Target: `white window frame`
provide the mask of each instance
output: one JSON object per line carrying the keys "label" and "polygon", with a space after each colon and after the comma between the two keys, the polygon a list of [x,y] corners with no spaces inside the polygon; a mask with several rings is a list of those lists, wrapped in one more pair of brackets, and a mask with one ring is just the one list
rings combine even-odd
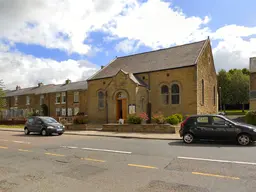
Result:
{"label": "white window frame", "polygon": [[79,92],[77,91],[75,92],[74,93],[74,103],[79,103]]}
{"label": "white window frame", "polygon": [[60,112],[60,108],[56,108],[56,116],[61,116],[59,115],[58,114],[58,113],[61,114]]}
{"label": "white window frame", "polygon": [[26,96],[26,105],[30,105],[30,96]]}
{"label": "white window frame", "polygon": [[[60,93],[56,93],[55,100],[55,101],[56,104],[60,104],[61,98],[61,97]],[[58,98],[60,98],[60,101],[58,103]]]}
{"label": "white window frame", "polygon": [[68,116],[72,116],[73,112],[72,108],[68,108]]}
{"label": "white window frame", "polygon": [[[61,103],[65,104],[66,102],[66,92],[62,92],[61,95]],[[63,101],[64,99],[65,97],[65,101]]]}
{"label": "white window frame", "polygon": [[18,96],[14,96],[14,105],[18,105]]}
{"label": "white window frame", "polygon": [[78,115],[77,114],[79,111],[80,110],[79,107],[75,107],[74,110],[74,115]]}
{"label": "white window frame", "polygon": [[66,116],[66,108],[62,108],[61,111],[61,116]]}
{"label": "white window frame", "polygon": [[44,99],[44,95],[40,95],[40,105],[44,104],[44,102],[42,102]]}

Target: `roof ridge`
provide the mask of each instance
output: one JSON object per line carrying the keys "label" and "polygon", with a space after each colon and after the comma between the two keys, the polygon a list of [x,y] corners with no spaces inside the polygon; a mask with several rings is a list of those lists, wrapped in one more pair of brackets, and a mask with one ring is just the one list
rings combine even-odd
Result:
{"label": "roof ridge", "polygon": [[166,50],[175,48],[179,47],[186,46],[199,43],[203,42],[208,40],[208,37],[207,39],[195,42],[193,42],[185,44],[177,45],[172,47],[164,48],[156,50],[149,51],[133,54],[124,56],[116,57],[118,58],[122,58],[134,56],[139,55],[150,53],[155,52]]}

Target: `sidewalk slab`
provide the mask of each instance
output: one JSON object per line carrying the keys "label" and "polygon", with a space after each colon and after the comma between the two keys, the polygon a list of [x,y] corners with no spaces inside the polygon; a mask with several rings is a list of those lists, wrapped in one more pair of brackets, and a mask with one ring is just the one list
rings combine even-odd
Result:
{"label": "sidewalk slab", "polygon": [[[63,134],[70,135],[89,136],[111,137],[125,138],[144,139],[166,140],[181,140],[179,134],[175,134],[157,133],[159,134],[153,133],[124,133],[116,132],[90,131],[65,131],[65,133]],[[0,128],[0,131],[22,132],[23,132],[23,129],[5,128]]]}

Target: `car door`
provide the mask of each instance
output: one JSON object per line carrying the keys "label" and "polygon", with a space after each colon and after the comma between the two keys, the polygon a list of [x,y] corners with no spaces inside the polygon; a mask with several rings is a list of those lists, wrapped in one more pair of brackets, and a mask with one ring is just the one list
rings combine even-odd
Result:
{"label": "car door", "polygon": [[27,120],[26,126],[30,132],[31,131],[33,130],[34,117],[29,117]]}
{"label": "car door", "polygon": [[195,137],[199,138],[200,139],[213,139],[214,135],[214,129],[212,127],[209,116],[199,116],[198,118],[197,116],[196,127],[194,131]]}
{"label": "car door", "polygon": [[40,132],[42,127],[42,120],[40,118],[36,118],[34,121],[33,127],[33,131],[36,132]]}
{"label": "car door", "polygon": [[214,130],[215,139],[218,140],[229,140],[233,138],[235,134],[235,129],[233,125],[225,119],[219,116],[212,116],[212,126]]}

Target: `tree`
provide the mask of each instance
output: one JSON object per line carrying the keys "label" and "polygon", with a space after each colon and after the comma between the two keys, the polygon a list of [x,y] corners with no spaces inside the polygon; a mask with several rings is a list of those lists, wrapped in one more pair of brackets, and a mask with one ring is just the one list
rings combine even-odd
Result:
{"label": "tree", "polygon": [[[225,105],[229,103],[230,103],[230,88],[231,80],[230,75],[231,77],[230,73],[225,71],[226,70],[223,70],[219,71],[217,78],[218,80],[218,87],[220,90],[218,91],[221,91],[221,95],[220,99],[221,101],[221,105],[223,105],[224,106],[224,110],[225,112]],[[220,106],[221,108],[223,107],[221,106]]]}
{"label": "tree", "polygon": [[249,75],[250,73],[248,69],[247,68],[243,68],[242,71],[243,74],[245,75]]}
{"label": "tree", "polygon": [[243,72],[244,68],[243,70],[237,70],[231,75],[230,88],[230,103],[233,104],[242,104],[243,106],[243,113],[244,111],[244,104],[249,102],[249,74],[248,76],[244,70]]}
{"label": "tree", "polygon": [[5,99],[4,101],[5,93],[3,89],[4,85],[3,86],[3,82],[4,81],[0,80],[0,109],[3,109],[5,105]]}

